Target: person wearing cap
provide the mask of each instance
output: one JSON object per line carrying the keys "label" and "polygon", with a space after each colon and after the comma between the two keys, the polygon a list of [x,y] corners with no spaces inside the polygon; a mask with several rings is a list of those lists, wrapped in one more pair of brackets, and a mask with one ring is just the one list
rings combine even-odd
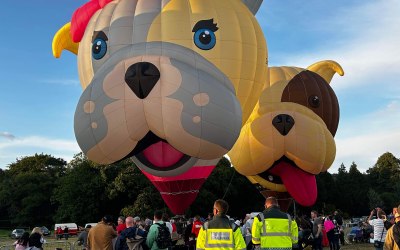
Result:
{"label": "person wearing cap", "polygon": [[262,249],[281,249],[283,250],[290,249],[297,246],[298,238],[298,227],[296,221],[292,219],[290,215],[280,211],[276,197],[268,197],[265,202],[265,210],[257,215],[254,219],[252,227],[252,241],[254,245],[258,246]]}
{"label": "person wearing cap", "polygon": [[94,249],[111,250],[113,249],[113,245],[112,241],[116,236],[117,238],[117,233],[114,229],[112,225],[113,223],[112,217],[107,215],[102,218],[102,219],[96,226],[92,227],[88,234],[88,239],[87,243],[89,247],[89,249],[96,250]]}
{"label": "person wearing cap", "polygon": [[400,250],[400,216],[399,212],[400,208],[400,204],[397,208],[393,208],[393,212],[395,219],[395,223],[387,232],[387,233],[384,244],[384,249],[396,250]]}
{"label": "person wearing cap", "polygon": [[205,222],[200,229],[198,236],[196,245],[196,249],[200,250],[203,249],[216,249],[214,250],[223,249],[246,249],[246,245],[244,241],[243,237],[241,233],[240,227],[235,224],[230,222],[229,218],[226,216],[229,206],[227,202],[221,199],[214,201],[213,211],[214,215],[213,220]]}
{"label": "person wearing cap", "polygon": [[115,249],[118,250],[127,250],[129,249],[126,241],[127,238],[132,239],[136,239],[134,238],[140,239],[142,240],[144,245],[146,238],[147,234],[144,230],[140,229],[138,223],[140,222],[140,218],[138,217],[133,218],[128,216],[125,220],[126,225],[126,229],[123,230],[118,237],[116,243]]}
{"label": "person wearing cap", "polygon": [[142,223],[141,218],[139,216],[135,216],[133,219],[135,226],[139,228],[144,231],[145,231],[143,226]]}

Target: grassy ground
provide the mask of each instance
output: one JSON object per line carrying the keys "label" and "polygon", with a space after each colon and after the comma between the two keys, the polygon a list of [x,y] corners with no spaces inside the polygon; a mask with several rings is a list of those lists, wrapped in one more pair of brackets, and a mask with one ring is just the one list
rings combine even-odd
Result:
{"label": "grassy ground", "polygon": [[373,250],[375,249],[373,245],[374,244],[362,243],[364,244],[359,243],[361,244],[357,244],[347,245],[344,246],[340,249],[359,250],[357,249],[368,250]]}
{"label": "grassy ground", "polygon": [[[75,244],[77,237],[70,237],[68,241],[62,240],[63,241],[58,241],[52,236],[46,236],[45,238],[47,243],[45,244],[44,245],[44,250],[53,250],[56,248],[60,248],[65,250],[70,249],[74,249],[76,250],[81,248],[75,247],[77,248],[72,248],[72,246],[76,246],[73,244]],[[8,235],[8,232],[6,237],[3,237],[5,236],[0,237],[0,250],[11,250],[15,248],[11,247],[10,247],[15,241],[15,239],[11,239]]]}
{"label": "grassy ground", "polygon": [[11,232],[10,230],[0,229],[0,238],[4,237],[8,237]]}

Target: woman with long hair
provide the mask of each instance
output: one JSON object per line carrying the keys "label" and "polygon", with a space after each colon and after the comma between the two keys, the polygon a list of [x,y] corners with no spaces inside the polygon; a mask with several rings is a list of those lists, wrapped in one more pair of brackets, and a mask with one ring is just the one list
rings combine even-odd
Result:
{"label": "woman with long hair", "polygon": [[24,250],[28,247],[29,239],[29,232],[24,232],[22,236],[15,242],[14,243],[13,245],[15,246],[15,250]]}

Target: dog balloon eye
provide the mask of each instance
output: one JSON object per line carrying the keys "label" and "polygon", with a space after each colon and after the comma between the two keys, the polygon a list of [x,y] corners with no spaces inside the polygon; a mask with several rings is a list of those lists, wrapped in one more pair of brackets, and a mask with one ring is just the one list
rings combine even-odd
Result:
{"label": "dog balloon eye", "polygon": [[320,98],[318,97],[319,96],[313,95],[309,97],[309,103],[312,107],[317,108],[320,106]]}
{"label": "dog balloon eye", "polygon": [[92,47],[92,55],[94,59],[99,60],[104,57],[107,51],[107,44],[105,40],[101,38],[98,38],[94,40]]}
{"label": "dog balloon eye", "polygon": [[194,34],[194,42],[197,47],[203,50],[209,50],[213,48],[215,46],[216,42],[216,37],[214,31],[211,30],[206,28],[205,28],[197,30]]}

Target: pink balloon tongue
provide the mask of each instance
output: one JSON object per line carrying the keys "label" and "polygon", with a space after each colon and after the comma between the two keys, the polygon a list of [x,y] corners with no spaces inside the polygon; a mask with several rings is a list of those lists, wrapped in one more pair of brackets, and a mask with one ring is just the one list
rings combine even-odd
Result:
{"label": "pink balloon tongue", "polygon": [[165,142],[161,141],[159,142],[154,144],[145,149],[142,153],[147,159],[147,160],[155,166],[162,168],[163,167],[168,167],[172,166],[178,162],[184,155],[184,154],[174,148],[169,144]]}
{"label": "pink balloon tongue", "polygon": [[282,180],[288,192],[300,205],[305,206],[312,206],[315,202],[317,198],[317,188],[315,176],[304,171],[298,168],[293,166],[287,162],[281,162],[269,171],[273,174],[279,176]]}

